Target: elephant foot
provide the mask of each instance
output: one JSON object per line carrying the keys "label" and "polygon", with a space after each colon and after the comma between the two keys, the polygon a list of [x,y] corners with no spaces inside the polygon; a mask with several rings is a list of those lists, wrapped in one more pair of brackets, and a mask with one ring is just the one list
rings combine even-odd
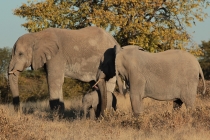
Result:
{"label": "elephant foot", "polygon": [[49,102],[51,110],[57,110],[58,109],[59,99],[53,99],[55,100],[50,100]]}
{"label": "elephant foot", "polygon": [[140,114],[141,113],[135,113],[133,114],[134,118],[139,118]]}
{"label": "elephant foot", "polygon": [[89,114],[90,112],[90,118],[91,120],[95,120],[95,110],[92,108],[91,107]]}
{"label": "elephant foot", "polygon": [[143,112],[139,113],[133,113],[133,117],[137,119],[141,118],[143,116]]}
{"label": "elephant foot", "polygon": [[183,103],[180,99],[177,99],[173,101],[173,109],[175,110],[179,110],[181,107]]}
{"label": "elephant foot", "polygon": [[14,109],[17,113],[20,109],[20,101],[19,96],[15,97],[14,96],[13,101]]}
{"label": "elephant foot", "polygon": [[64,116],[64,114],[65,106],[63,102],[59,102],[58,108],[59,112],[59,118],[63,118]]}
{"label": "elephant foot", "polygon": [[49,102],[51,110],[56,111],[58,111],[59,115],[59,118],[62,118],[64,114],[65,107],[64,103],[59,101],[59,99],[54,99],[56,100],[50,100]]}

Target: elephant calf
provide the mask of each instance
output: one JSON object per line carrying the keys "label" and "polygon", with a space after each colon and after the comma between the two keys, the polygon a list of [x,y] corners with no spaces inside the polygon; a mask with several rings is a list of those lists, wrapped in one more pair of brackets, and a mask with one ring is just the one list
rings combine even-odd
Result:
{"label": "elephant calf", "polygon": [[[107,95],[107,108],[109,109],[113,108],[115,110],[119,110],[123,112],[128,114],[132,113],[132,109],[130,100],[130,96],[128,92],[127,91],[124,95],[122,94],[117,92],[113,92],[113,93],[108,92]],[[88,112],[89,110],[90,118],[90,119],[94,119],[97,113],[97,109],[99,102],[98,93],[97,91],[93,91],[89,93],[85,94],[82,100],[84,112],[84,118],[85,120]]]}
{"label": "elephant calf", "polygon": [[[83,108],[84,110],[84,115],[83,117],[85,120],[88,112],[89,110],[90,118],[91,120],[95,119],[96,115],[98,118],[99,113],[99,109],[98,107],[100,102],[99,99],[99,91],[97,90],[95,90],[91,92],[84,95],[82,99]],[[107,109],[111,109],[112,108],[116,110],[116,99],[114,95],[110,92],[107,92]]]}

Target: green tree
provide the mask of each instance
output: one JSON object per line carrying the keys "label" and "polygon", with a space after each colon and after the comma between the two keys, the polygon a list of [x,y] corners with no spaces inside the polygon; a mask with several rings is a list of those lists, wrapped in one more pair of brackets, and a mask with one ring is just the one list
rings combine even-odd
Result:
{"label": "green tree", "polygon": [[189,50],[198,55],[202,53],[196,46],[192,40],[190,34],[186,31],[186,27],[191,26],[195,23],[196,19],[199,21],[203,21],[208,15],[202,9],[209,7],[209,2],[204,0],[189,1],[187,0],[140,0],[142,1],[136,0],[46,0],[41,2],[29,1],[13,11],[15,15],[26,18],[27,22],[22,25],[30,32],[34,32],[42,30],[49,27],[77,29],[93,25],[104,28],[115,36],[117,40],[121,45],[136,44],[152,52],[157,52],[173,48],[178,49],[188,49],[187,46],[190,41],[193,47]]}
{"label": "green tree", "polygon": [[11,49],[7,47],[3,47],[5,48],[0,48],[0,77],[1,77],[0,79],[1,83],[5,83],[5,79],[7,72],[9,64],[9,62],[11,58]]}
{"label": "green tree", "polygon": [[11,56],[11,49],[7,47],[3,47],[5,48],[0,48],[0,103],[5,102],[9,101],[8,100],[8,93],[9,89],[8,91],[7,76],[7,72],[9,64],[9,63]]}
{"label": "green tree", "polygon": [[[31,70],[29,70],[23,71],[20,75],[19,82],[20,92],[21,94],[20,95],[21,101],[25,102],[30,101],[45,100],[43,99],[49,98],[48,90],[48,86],[46,76],[44,68],[35,71]],[[91,87],[90,87],[89,83],[87,83],[76,80],[69,78],[64,78],[63,93],[64,99],[67,99],[82,95],[88,91]],[[27,84],[30,83],[30,86]]]}
{"label": "green tree", "polygon": [[210,40],[208,41],[202,41],[201,45],[199,45],[201,49],[205,50],[204,51],[204,55],[200,57],[199,61],[201,65],[204,75],[205,79],[209,79],[208,80],[210,79]]}

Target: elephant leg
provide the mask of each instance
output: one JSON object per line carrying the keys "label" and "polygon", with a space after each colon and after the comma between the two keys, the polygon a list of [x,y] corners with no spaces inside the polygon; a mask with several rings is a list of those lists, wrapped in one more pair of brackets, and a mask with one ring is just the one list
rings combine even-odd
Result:
{"label": "elephant leg", "polygon": [[137,76],[131,75],[134,77],[131,77],[130,84],[130,98],[133,111],[134,112],[134,116],[139,116],[142,112],[143,114],[143,96],[145,93],[144,94],[145,88],[145,81],[143,79],[139,79],[139,80],[135,77]]}
{"label": "elephant leg", "polygon": [[54,78],[50,76],[49,78],[48,76],[48,81],[50,82],[48,82],[50,98],[50,107],[52,110],[56,110],[59,109],[59,111],[64,112],[65,107],[64,105],[62,93],[62,86],[64,81],[62,80],[64,79],[58,78],[56,79],[58,80],[53,81]]}
{"label": "elephant leg", "polygon": [[173,101],[173,109],[176,110],[180,109],[183,103],[180,99],[177,99]]}
{"label": "elephant leg", "polygon": [[99,102],[96,108],[95,107],[95,112],[96,118],[100,117],[101,113],[101,105],[102,107],[101,103],[102,105],[100,96],[99,94]]}
{"label": "elephant leg", "polygon": [[109,79],[106,83],[107,91],[107,112],[108,110],[111,114],[112,111],[113,101],[113,94],[112,93],[114,92],[116,85],[116,76],[114,76],[114,77]]}
{"label": "elephant leg", "polygon": [[95,119],[95,112],[94,108],[90,108],[90,112],[89,110],[90,115],[90,119],[93,120]]}
{"label": "elephant leg", "polygon": [[85,106],[83,107],[84,111],[83,119],[86,119],[87,111],[87,106]]}
{"label": "elephant leg", "polygon": [[13,97],[13,101],[14,109],[16,112],[20,111],[20,100],[18,95],[17,97]]}
{"label": "elephant leg", "polygon": [[130,98],[133,111],[135,116],[137,116],[141,114],[142,112],[143,114],[143,100],[141,96],[141,94],[142,94],[144,93],[143,88],[144,90],[144,86],[140,85],[138,86],[142,86],[141,87],[139,92],[137,87],[131,87],[130,92]]}
{"label": "elephant leg", "polygon": [[140,94],[136,94],[131,92],[130,97],[132,107],[134,114],[134,116],[139,116],[142,112],[143,114],[143,101],[141,97],[140,98]]}
{"label": "elephant leg", "polygon": [[50,96],[50,102],[49,100],[51,110],[58,110],[60,114],[61,113],[64,113],[65,105],[64,107],[63,97],[62,86],[64,82],[64,64],[62,63],[60,63],[60,65],[53,66],[56,64],[51,64],[51,63],[47,65],[47,75],[48,85],[48,89]]}
{"label": "elephant leg", "polygon": [[[58,103],[60,113],[62,113],[63,115],[65,108],[65,107],[63,99],[63,93],[62,86],[59,93],[59,105]],[[62,84],[63,86],[64,81],[64,79]]]}
{"label": "elephant leg", "polygon": [[115,111],[116,111],[117,107],[117,101],[116,97],[112,92],[112,106]]}
{"label": "elephant leg", "polygon": [[188,86],[190,87],[184,89],[181,94],[182,96],[181,100],[184,102],[187,110],[189,112],[194,109],[194,106],[196,98],[197,92],[198,80],[193,81],[195,82],[188,82]]}

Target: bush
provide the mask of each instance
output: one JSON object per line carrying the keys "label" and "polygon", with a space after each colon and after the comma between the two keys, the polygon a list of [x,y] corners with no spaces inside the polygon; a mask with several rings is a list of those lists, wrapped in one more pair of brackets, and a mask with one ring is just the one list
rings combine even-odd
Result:
{"label": "bush", "polygon": [[[19,79],[19,88],[21,101],[32,101],[43,100],[49,98],[48,90],[48,86],[46,76],[44,69],[41,69],[37,71],[28,70],[21,73]],[[63,89],[63,93],[64,99],[67,99],[75,97],[80,96],[84,93],[90,88],[90,84],[89,83],[85,83],[80,81],[69,78],[65,78],[64,81]]]}

